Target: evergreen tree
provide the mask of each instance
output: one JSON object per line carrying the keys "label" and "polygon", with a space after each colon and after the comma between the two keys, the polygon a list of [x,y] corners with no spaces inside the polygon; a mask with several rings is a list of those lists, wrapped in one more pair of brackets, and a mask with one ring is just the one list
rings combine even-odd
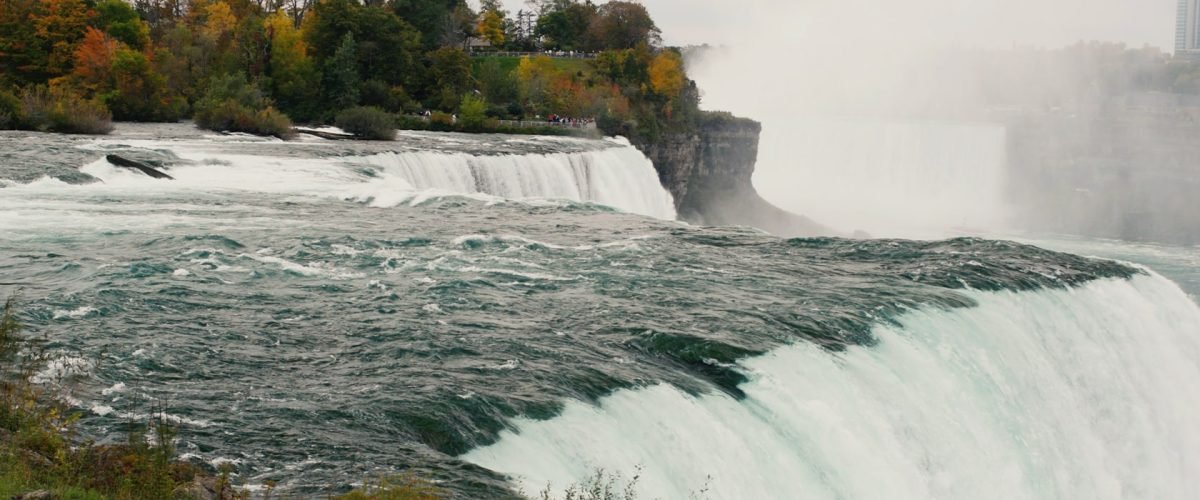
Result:
{"label": "evergreen tree", "polygon": [[360,77],[358,72],[357,47],[353,33],[346,33],[333,56],[326,61],[323,73],[323,92],[325,100],[332,110],[348,109],[357,105],[359,100],[359,89]]}

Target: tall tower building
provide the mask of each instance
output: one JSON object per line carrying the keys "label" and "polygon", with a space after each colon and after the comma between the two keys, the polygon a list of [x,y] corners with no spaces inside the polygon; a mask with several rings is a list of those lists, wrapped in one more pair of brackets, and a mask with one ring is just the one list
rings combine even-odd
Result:
{"label": "tall tower building", "polygon": [[1175,48],[1175,57],[1200,57],[1200,0],[1178,0],[1177,9],[1177,18]]}

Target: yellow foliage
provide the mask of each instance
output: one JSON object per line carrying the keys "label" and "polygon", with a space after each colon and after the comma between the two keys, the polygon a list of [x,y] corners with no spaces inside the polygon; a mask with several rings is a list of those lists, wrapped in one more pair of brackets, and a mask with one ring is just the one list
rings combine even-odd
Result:
{"label": "yellow foliage", "polygon": [[301,33],[295,26],[292,19],[284,10],[280,9],[273,14],[267,17],[264,21],[264,28],[271,39],[273,45],[286,45],[294,47],[303,52],[307,51],[307,47],[302,38]]}
{"label": "yellow foliage", "polygon": [[534,57],[522,57],[518,66],[517,73],[518,79],[523,82],[527,82],[535,80],[548,80],[557,74],[557,70],[553,59],[548,56],[541,55]]}
{"label": "yellow foliage", "polygon": [[205,15],[205,22],[201,33],[207,38],[213,41],[218,40],[235,29],[237,23],[237,19],[234,15],[230,6],[225,1],[215,1],[202,8]]}
{"label": "yellow foliage", "polygon": [[668,50],[660,53],[652,60],[649,70],[650,81],[652,89],[660,95],[674,97],[680,94],[683,88],[685,81],[683,62],[678,53]]}
{"label": "yellow foliage", "polygon": [[[74,58],[74,53],[88,24],[95,16],[95,12],[81,0],[42,0],[43,6],[41,13],[33,15],[30,20],[35,27],[37,36],[51,47],[46,69],[52,74],[61,75],[70,72]],[[0,1],[1,7],[4,1]]]}
{"label": "yellow foliage", "polygon": [[492,46],[497,47],[503,45],[505,41],[504,22],[503,18],[496,10],[489,10],[482,15],[476,29],[480,37],[488,41]]}

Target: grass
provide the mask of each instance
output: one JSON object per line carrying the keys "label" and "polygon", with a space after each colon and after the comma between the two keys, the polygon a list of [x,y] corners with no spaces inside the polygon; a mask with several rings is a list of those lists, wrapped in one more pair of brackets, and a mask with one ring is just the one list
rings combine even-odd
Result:
{"label": "grass", "polygon": [[[594,70],[591,64],[592,60],[579,58],[551,58],[555,69],[573,74],[582,73],[586,76],[591,74]],[[473,68],[474,73],[478,76],[481,66],[487,61],[498,61],[502,70],[506,73],[510,74],[516,71],[522,57],[508,56],[498,56],[494,57],[484,56],[472,58]]]}

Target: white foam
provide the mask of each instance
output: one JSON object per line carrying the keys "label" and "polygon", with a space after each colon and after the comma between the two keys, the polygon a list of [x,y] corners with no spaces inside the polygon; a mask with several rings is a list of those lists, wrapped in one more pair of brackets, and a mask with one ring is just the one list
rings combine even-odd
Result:
{"label": "white foam", "polygon": [[372,197],[375,205],[419,203],[421,195],[400,196],[406,186],[420,192],[486,195],[509,199],[552,199],[599,203],[626,211],[664,219],[675,219],[674,205],[670,195],[661,187],[652,164],[633,147],[612,147],[596,151],[568,154],[482,156],[428,152],[388,153],[358,158],[353,161],[382,167],[381,180],[369,186],[386,189],[355,193],[355,198]]}
{"label": "white foam", "polygon": [[119,382],[110,387],[102,390],[102,395],[108,396],[109,395],[126,392],[127,388],[125,383]]}
{"label": "white foam", "polygon": [[708,498],[883,498],[896,499],[1129,498],[1190,499],[1200,488],[1200,390],[1200,309],[1171,282],[1156,276],[1097,282],[1072,291],[974,293],[981,306],[953,311],[915,311],[902,317],[904,327],[877,327],[878,346],[853,348],[836,355],[804,342],[740,364],[749,377],[743,402],[721,395],[694,397],[666,385],[619,392],[602,400],[599,406],[570,402],[560,417],[547,421],[517,420],[497,444],[467,453],[464,459],[515,476],[526,491],[540,491],[548,482],[562,486],[581,480],[598,468],[627,473],[641,463],[640,493],[647,498],[687,498],[710,478]]}
{"label": "white foam", "polygon": [[34,383],[41,384],[56,384],[70,378],[89,376],[95,366],[90,360],[75,356],[63,355],[49,360],[42,369],[31,378]]}
{"label": "white foam", "polygon": [[57,310],[53,311],[53,319],[59,320],[60,319],[78,319],[86,317],[98,311],[96,308],[88,306],[83,306],[72,310]]}

